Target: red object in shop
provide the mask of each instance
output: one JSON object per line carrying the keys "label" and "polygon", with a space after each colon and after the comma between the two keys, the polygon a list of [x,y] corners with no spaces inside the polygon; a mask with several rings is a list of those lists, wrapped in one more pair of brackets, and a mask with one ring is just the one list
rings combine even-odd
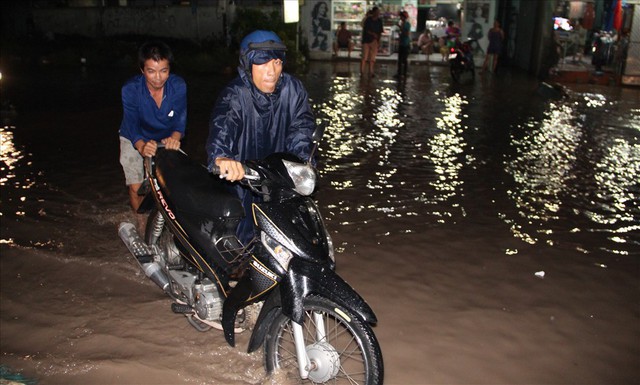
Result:
{"label": "red object in shop", "polygon": [[615,30],[620,30],[622,26],[622,18],[623,20],[622,13],[622,0],[617,0],[614,11],[613,26]]}

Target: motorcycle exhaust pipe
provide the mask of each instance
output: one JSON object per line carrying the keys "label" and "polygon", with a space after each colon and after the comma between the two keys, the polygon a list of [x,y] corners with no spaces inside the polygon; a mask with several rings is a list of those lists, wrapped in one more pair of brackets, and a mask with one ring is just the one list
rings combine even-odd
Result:
{"label": "motorcycle exhaust pipe", "polygon": [[169,281],[158,263],[154,261],[153,254],[150,249],[141,238],[134,225],[128,222],[122,222],[119,226],[118,233],[120,237],[141,267],[147,277],[160,287],[163,291],[167,292],[169,285]]}

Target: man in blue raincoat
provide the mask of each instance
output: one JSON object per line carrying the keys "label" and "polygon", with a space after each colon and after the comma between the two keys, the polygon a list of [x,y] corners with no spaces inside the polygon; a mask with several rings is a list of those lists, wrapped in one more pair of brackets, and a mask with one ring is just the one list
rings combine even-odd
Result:
{"label": "man in blue raincoat", "polygon": [[[206,146],[209,171],[215,164],[219,167],[222,176],[229,181],[241,180],[245,173],[240,162],[252,159],[261,159],[275,152],[288,152],[306,161],[310,154],[315,123],[308,99],[308,94],[300,80],[282,71],[285,59],[286,46],[274,32],[258,30],[247,35],[242,41],[240,47],[240,64],[238,68],[239,74],[219,95],[209,123],[209,135]],[[237,186],[236,190],[241,198],[247,214],[244,220],[240,223],[237,234],[241,242],[245,244],[253,238],[253,226],[251,216],[251,205],[255,198],[248,189]]]}

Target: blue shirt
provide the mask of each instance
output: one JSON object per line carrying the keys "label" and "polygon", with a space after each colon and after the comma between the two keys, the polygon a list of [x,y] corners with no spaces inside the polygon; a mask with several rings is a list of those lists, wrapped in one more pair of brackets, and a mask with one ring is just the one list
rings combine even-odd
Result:
{"label": "blue shirt", "polygon": [[128,139],[134,144],[141,139],[145,141],[153,140],[159,141],[170,136],[175,131],[179,132],[184,136],[187,117],[187,99],[186,95],[187,89],[185,81],[178,75],[170,74],[164,86],[162,102],[159,109],[148,88],[144,75],[140,74],[128,80],[122,87],[123,118],[120,126],[119,135]]}
{"label": "blue shirt", "polygon": [[403,21],[401,21],[400,26],[399,45],[405,47],[410,47],[411,43],[411,35],[410,37],[411,29],[411,23],[407,20]]}

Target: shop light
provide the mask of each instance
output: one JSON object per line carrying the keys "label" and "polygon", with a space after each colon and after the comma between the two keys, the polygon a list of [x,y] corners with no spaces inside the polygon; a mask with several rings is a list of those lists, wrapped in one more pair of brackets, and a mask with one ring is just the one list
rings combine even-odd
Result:
{"label": "shop light", "polygon": [[284,23],[297,23],[299,20],[299,0],[283,0],[284,12]]}

